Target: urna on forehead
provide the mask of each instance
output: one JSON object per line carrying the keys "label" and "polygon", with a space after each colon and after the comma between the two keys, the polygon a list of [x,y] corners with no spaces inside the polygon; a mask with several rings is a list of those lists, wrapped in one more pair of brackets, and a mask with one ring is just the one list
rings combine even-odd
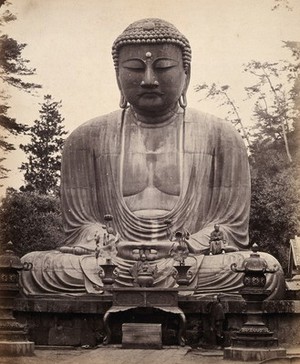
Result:
{"label": "urna on forehead", "polygon": [[147,18],[135,22],[129,25],[115,41],[112,48],[112,54],[115,68],[118,69],[119,59],[119,51],[123,46],[135,44],[173,44],[179,46],[182,51],[183,63],[185,70],[189,70],[191,59],[191,50],[189,42],[185,36],[172,24],[164,20],[156,18]]}

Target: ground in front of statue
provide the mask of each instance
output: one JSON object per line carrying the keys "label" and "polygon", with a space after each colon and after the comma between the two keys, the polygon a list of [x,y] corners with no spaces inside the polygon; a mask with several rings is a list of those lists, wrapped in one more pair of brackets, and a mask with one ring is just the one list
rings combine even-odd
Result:
{"label": "ground in front of statue", "polygon": [[[223,350],[214,350],[192,349],[188,347],[166,347],[161,350],[141,349],[121,349],[121,346],[110,345],[112,346],[100,347],[93,349],[77,348],[79,349],[71,348],[36,348],[34,357],[19,357],[9,358],[0,356],[0,364],[91,364],[106,364],[110,363],[117,364],[162,364],[196,364],[201,362],[201,364],[233,364],[246,363],[238,361],[223,360]],[[291,348],[287,350],[287,357],[298,357],[300,362],[300,346]],[[250,364],[259,362],[246,362]],[[277,359],[278,364],[282,362]],[[299,362],[292,361],[294,364]]]}

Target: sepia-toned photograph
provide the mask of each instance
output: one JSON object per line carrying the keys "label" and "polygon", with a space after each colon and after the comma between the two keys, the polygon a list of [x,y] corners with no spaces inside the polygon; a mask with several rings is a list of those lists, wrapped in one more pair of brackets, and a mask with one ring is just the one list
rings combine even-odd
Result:
{"label": "sepia-toned photograph", "polygon": [[224,363],[300,363],[300,3],[296,0],[151,0],[0,0],[0,314],[0,364],[81,364]]}

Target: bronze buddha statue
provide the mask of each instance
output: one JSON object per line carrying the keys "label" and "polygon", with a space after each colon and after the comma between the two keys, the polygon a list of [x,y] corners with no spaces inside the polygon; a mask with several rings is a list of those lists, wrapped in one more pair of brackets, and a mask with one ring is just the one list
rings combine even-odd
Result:
{"label": "bronze buddha statue", "polygon": [[[160,19],[143,19],[130,25],[114,42],[112,55],[116,71],[117,82],[121,93],[120,110],[93,119],[79,126],[66,140],[63,152],[61,198],[66,239],[61,248],[56,251],[30,253],[22,259],[33,263],[33,271],[22,273],[22,285],[26,294],[80,294],[101,292],[102,283],[98,273],[99,269],[95,257],[95,234],[99,238],[106,235],[104,216],[108,214],[113,216],[114,233],[109,235],[116,241],[117,253],[112,256],[112,261],[118,265],[120,273],[115,285],[132,286],[130,271],[134,263],[133,250],[146,243],[148,247],[156,252],[156,258],[149,263],[158,266],[154,286],[173,287],[176,283],[172,274],[173,260],[169,253],[174,241],[169,240],[169,233],[183,230],[189,232],[188,249],[194,256],[190,287],[194,288],[194,294],[199,296],[218,293],[236,294],[242,286],[242,275],[231,271],[230,264],[241,262],[248,255],[248,224],[250,204],[250,178],[247,153],[243,142],[237,131],[229,123],[212,116],[187,107],[186,94],[190,78],[191,49],[188,40],[171,24]],[[209,247],[210,235],[216,224],[220,225],[230,252],[218,255],[203,254]],[[271,298],[280,298],[284,290],[284,274],[279,270],[275,275],[268,277],[267,287],[273,291]],[[262,253],[270,264],[279,264],[273,257]]]}

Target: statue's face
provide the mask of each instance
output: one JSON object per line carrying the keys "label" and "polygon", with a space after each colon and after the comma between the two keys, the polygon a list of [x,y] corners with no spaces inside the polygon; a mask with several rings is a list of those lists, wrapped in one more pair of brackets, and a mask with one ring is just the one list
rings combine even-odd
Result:
{"label": "statue's face", "polygon": [[182,52],[178,46],[170,44],[154,44],[150,45],[128,45],[121,48],[119,55],[119,70],[117,76],[118,84],[126,99],[133,107],[136,111],[143,114],[158,115],[168,111],[175,107],[184,89],[187,88],[189,77],[185,72],[183,67]]}

